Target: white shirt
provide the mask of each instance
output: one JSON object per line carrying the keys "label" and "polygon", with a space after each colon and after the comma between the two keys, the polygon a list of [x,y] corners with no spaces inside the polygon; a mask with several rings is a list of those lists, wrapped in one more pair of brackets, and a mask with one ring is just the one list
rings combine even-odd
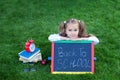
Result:
{"label": "white shirt", "polygon": [[[49,41],[54,41],[61,40],[61,36],[58,34],[51,34],[48,38]],[[99,41],[97,37],[93,36],[90,37],[89,36],[87,40],[89,40],[93,41],[95,45],[99,43]]]}

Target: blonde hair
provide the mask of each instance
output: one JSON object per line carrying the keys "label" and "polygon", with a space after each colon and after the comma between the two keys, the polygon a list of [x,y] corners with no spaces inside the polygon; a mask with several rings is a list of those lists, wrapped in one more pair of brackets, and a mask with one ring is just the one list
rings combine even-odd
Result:
{"label": "blonde hair", "polygon": [[70,23],[74,24],[78,23],[79,25],[79,30],[78,37],[90,37],[92,35],[88,34],[87,34],[84,21],[82,21],[75,19],[69,19],[69,20],[62,22],[59,27],[59,34],[62,36],[67,37],[66,30],[67,24],[72,24]]}

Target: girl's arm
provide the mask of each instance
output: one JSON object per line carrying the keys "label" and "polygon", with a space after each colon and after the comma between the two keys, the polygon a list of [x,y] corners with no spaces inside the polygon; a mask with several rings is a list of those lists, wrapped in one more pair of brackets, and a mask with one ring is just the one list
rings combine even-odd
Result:
{"label": "girl's arm", "polygon": [[97,37],[93,36],[93,35],[87,38],[84,38],[72,39],[65,37],[63,37],[58,34],[51,34],[48,38],[49,41],[53,41],[62,40],[89,40],[93,41],[95,45],[99,43],[99,39]]}
{"label": "girl's arm", "polygon": [[71,39],[69,40],[90,40],[94,42],[94,46],[95,45],[99,43],[99,39],[96,37],[92,35],[93,36],[91,36],[87,38],[83,38]]}
{"label": "girl's arm", "polygon": [[93,41],[95,45],[99,43],[99,39],[95,36],[91,36],[87,38],[89,39],[87,40],[92,40]]}
{"label": "girl's arm", "polygon": [[53,41],[62,40],[69,40],[69,38],[60,36],[59,34],[51,34],[48,38],[49,41]]}
{"label": "girl's arm", "polygon": [[60,38],[59,34],[51,34],[48,38],[49,41],[55,41],[60,40]]}
{"label": "girl's arm", "polygon": [[93,36],[91,36],[87,38],[80,38],[76,40],[89,40],[93,41],[95,45],[99,43],[99,39],[95,36],[91,35]]}

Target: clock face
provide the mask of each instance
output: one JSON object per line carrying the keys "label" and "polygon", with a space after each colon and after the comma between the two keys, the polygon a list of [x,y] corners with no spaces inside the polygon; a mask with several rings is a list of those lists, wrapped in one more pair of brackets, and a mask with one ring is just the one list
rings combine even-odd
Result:
{"label": "clock face", "polygon": [[35,50],[35,44],[33,43],[31,43],[29,47],[31,53],[32,52]]}

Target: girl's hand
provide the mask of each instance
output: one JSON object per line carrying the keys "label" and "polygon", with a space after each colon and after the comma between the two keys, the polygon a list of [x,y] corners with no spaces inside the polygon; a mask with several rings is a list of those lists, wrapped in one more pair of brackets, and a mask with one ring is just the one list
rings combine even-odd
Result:
{"label": "girl's hand", "polygon": [[61,40],[70,40],[70,38],[65,37],[61,37]]}
{"label": "girl's hand", "polygon": [[88,40],[88,38],[73,38],[61,37],[61,40]]}
{"label": "girl's hand", "polygon": [[69,39],[72,40],[88,40],[88,38],[76,38],[74,39]]}
{"label": "girl's hand", "polygon": [[88,38],[79,38],[79,40],[88,40]]}

